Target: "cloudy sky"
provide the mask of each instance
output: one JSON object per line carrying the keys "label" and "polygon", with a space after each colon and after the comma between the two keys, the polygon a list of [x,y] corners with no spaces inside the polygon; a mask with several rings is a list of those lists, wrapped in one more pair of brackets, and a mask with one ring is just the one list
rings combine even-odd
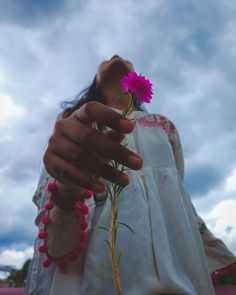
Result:
{"label": "cloudy sky", "polygon": [[234,0],[221,1],[187,0],[174,1],[168,0],[147,0],[143,1],[131,0],[110,1],[89,0],[85,1],[67,0],[48,1],[12,0],[5,1],[0,0],[0,198],[0,264],[9,264],[20,267],[25,259],[32,255],[34,238],[36,234],[34,223],[36,209],[31,200],[39,176],[41,159],[56,116],[60,109],[60,101],[72,99],[74,95],[88,85],[92,79],[100,62],[116,54],[131,60],[134,64],[137,71],[146,75],[154,83],[155,97],[148,108],[150,112],[161,113],[170,118],[179,130],[185,154],[185,181],[186,187],[198,212],[204,219],[209,227],[218,237],[222,238],[230,249],[236,254],[236,113],[236,68],[235,63],[236,55],[235,20],[236,4]]}

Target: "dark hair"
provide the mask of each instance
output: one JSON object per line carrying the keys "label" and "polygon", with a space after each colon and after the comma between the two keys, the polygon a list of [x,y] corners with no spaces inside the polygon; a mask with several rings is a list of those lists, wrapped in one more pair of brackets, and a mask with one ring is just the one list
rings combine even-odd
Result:
{"label": "dark hair", "polygon": [[[84,104],[91,101],[96,101],[106,105],[105,97],[104,96],[102,91],[100,87],[96,85],[96,76],[95,76],[91,85],[80,92],[76,95],[74,100],[70,101],[63,101],[60,106],[64,109],[63,116],[63,117],[67,117],[71,115],[76,109],[78,109]],[[140,103],[135,102],[135,105],[134,105],[137,110],[143,110]]]}
{"label": "dark hair", "polygon": [[61,103],[61,107],[64,109],[63,116],[66,117],[70,116],[76,109],[78,109],[84,104],[90,101],[94,101],[94,100],[104,104],[106,104],[105,102],[105,98],[100,88],[96,86],[96,76],[95,76],[91,85],[80,92],[76,95],[74,100],[70,101],[64,101]]}

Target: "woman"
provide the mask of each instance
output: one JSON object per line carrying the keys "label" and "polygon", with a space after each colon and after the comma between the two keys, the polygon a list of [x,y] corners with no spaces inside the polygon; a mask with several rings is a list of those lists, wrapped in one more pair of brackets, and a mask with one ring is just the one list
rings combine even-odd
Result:
{"label": "woman", "polygon": [[124,255],[120,265],[120,272],[123,294],[137,295],[172,294],[211,295],[214,291],[209,272],[232,265],[236,260],[220,240],[214,238],[197,215],[183,186],[184,167],[181,145],[177,130],[168,119],[160,115],[150,115],[137,104],[127,115],[128,119],[120,115],[129,103],[129,96],[116,97],[122,92],[119,79],[134,69],[131,63],[115,55],[111,59],[100,64],[93,84],[76,104],[66,110],[59,116],[44,156],[44,163],[46,170],[43,171],[34,199],[40,210],[35,222],[40,226],[40,221],[48,195],[45,189],[47,181],[53,178],[56,182],[56,190],[53,194],[53,199],[56,205],[51,212],[52,223],[48,227],[47,243],[51,254],[55,256],[63,255],[72,248],[80,231],[78,224],[72,210],[76,201],[82,198],[85,188],[94,191],[95,204],[90,199],[89,228],[89,238],[86,250],[74,263],[70,263],[66,272],[61,272],[54,264],[47,269],[41,267],[43,255],[37,250],[41,242],[36,239],[35,252],[28,279],[27,294],[92,294],[116,294],[112,280],[96,271],[101,268],[111,273],[109,255],[106,246],[107,232],[98,230],[97,226],[109,226],[111,205],[107,198],[105,183],[116,181],[118,172],[109,163],[111,159],[131,169],[126,173],[119,174],[118,183],[125,187],[118,202],[119,219],[130,226],[135,231],[134,235],[128,231],[120,230],[118,234],[118,246]]}

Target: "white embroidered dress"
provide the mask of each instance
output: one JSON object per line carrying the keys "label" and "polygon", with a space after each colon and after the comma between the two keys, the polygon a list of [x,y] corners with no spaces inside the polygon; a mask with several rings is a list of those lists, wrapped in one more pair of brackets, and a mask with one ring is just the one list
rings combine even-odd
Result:
{"label": "white embroidered dress", "polygon": [[[182,151],[178,133],[173,124],[167,119],[159,115],[149,115],[145,112],[135,111],[129,117],[137,122],[134,131],[124,139],[123,144],[128,144],[128,148],[140,154],[144,160],[143,168],[139,171],[129,171],[130,183],[122,192],[118,200],[118,220],[127,224],[134,230],[135,234],[124,228],[119,227],[117,241],[117,249],[123,253],[120,269],[121,282],[124,295],[188,294],[193,295],[213,295],[214,291],[210,276],[211,271],[231,264],[236,260],[232,253],[206,229],[203,238],[199,230],[202,221],[197,215],[182,182],[184,172]],[[85,253],[80,255],[76,262],[68,263],[67,273],[61,273],[54,265],[45,270],[40,264],[44,256],[37,251],[40,241],[36,240],[36,249],[29,276],[26,290],[26,294],[59,295],[111,295],[116,294],[112,279],[96,270],[101,269],[111,272],[109,254],[105,241],[108,237],[108,232],[96,228],[96,225],[110,227],[110,219],[111,205],[108,198],[103,202],[97,202],[96,207],[94,201],[90,199],[89,228],[90,235]],[[53,222],[51,226],[48,241],[49,248],[54,255],[62,254],[72,249],[80,232],[78,222],[71,213],[65,212],[55,207],[52,211]],[[37,203],[43,208],[47,194],[44,189],[47,180],[45,172],[40,182],[40,187]],[[43,211],[42,208],[36,221],[38,224]]]}

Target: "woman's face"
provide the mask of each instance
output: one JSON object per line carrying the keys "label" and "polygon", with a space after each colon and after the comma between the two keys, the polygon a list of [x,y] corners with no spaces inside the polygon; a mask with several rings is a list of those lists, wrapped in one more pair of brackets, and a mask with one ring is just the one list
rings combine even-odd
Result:
{"label": "woman's face", "polygon": [[117,55],[115,55],[109,60],[104,61],[99,65],[96,76],[97,85],[100,86],[108,81],[108,82],[112,79],[119,79],[119,81],[121,77],[125,75],[129,72],[134,70],[133,66],[131,62],[123,59]]}

